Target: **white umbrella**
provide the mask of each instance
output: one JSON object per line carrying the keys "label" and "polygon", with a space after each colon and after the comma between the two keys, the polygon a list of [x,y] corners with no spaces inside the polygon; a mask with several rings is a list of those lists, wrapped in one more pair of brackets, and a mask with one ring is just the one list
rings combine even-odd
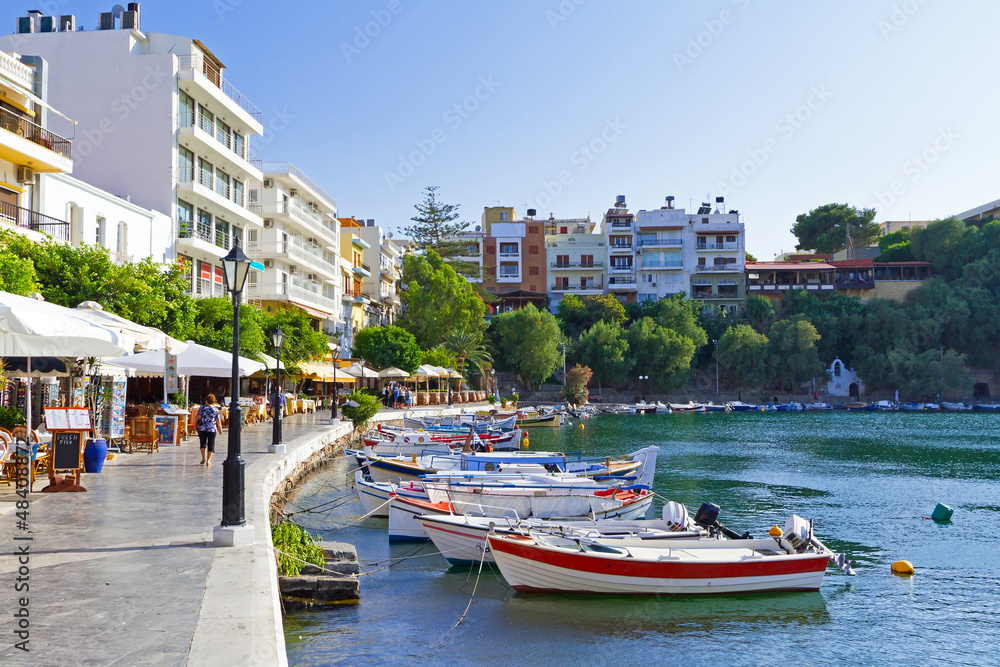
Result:
{"label": "white umbrella", "polygon": [[0,291],[0,356],[18,356],[27,357],[28,388],[26,406],[26,422],[31,429],[31,357],[45,356],[84,357],[116,356],[130,353],[135,347],[135,340],[126,334],[99,326],[77,316],[75,310]]}
{"label": "white umbrella", "polygon": [[105,311],[101,305],[93,301],[84,301],[77,306],[77,315],[93,323],[103,327],[121,332],[134,338],[136,342],[136,347],[142,350],[160,350],[164,349],[173,354],[178,354],[188,348],[187,344],[166,334],[158,329],[138,324],[115,314]]}
{"label": "white umbrella", "polygon": [[[232,372],[232,354],[187,341],[188,348],[177,355],[178,375],[229,378]],[[136,370],[139,374],[163,374],[165,359],[163,351],[150,351],[129,356],[105,360],[108,364]],[[264,370],[265,364],[239,356],[239,375],[246,376]]]}
{"label": "white umbrella", "polygon": [[403,370],[392,366],[381,370],[377,373],[379,378],[406,378],[410,377],[410,374]]}

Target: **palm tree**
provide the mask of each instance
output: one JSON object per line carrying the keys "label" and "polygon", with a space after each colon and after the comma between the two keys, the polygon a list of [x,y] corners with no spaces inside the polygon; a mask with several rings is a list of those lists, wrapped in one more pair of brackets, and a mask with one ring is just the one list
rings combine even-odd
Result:
{"label": "palm tree", "polygon": [[483,375],[492,366],[493,360],[483,343],[481,334],[455,330],[449,333],[441,345],[456,358],[459,374],[464,374],[464,368],[467,363]]}

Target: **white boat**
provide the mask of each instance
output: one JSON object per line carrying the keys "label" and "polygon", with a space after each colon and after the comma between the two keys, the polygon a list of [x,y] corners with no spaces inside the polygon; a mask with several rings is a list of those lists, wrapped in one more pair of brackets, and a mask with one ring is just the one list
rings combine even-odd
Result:
{"label": "white boat", "polygon": [[640,488],[603,487],[585,478],[555,482],[540,478],[506,482],[488,482],[479,484],[423,483],[429,499],[425,502],[403,497],[393,497],[390,503],[389,522],[389,541],[430,539],[418,519],[435,505],[441,510],[461,514],[498,517],[575,518],[591,517],[597,519],[623,518],[632,519],[643,516],[652,504],[653,495],[644,485]]}
{"label": "white boat", "polygon": [[941,408],[946,411],[958,412],[959,411],[972,411],[972,406],[963,402],[941,402]]}
{"label": "white boat", "polygon": [[832,405],[822,402],[816,402],[812,403],[807,403],[802,405],[805,411],[829,411],[833,409]]}
{"label": "white boat", "polygon": [[532,532],[528,535],[489,535],[487,540],[497,566],[509,585],[519,592],[544,592],[631,595],[678,595],[789,591],[815,591],[819,589],[831,558],[836,558],[846,572],[852,572],[846,559],[835,554],[813,536],[811,524],[794,515],[786,521],[784,535],[760,539],[713,540],[709,539],[678,540],[662,546],[615,546],[583,539],[572,539]]}

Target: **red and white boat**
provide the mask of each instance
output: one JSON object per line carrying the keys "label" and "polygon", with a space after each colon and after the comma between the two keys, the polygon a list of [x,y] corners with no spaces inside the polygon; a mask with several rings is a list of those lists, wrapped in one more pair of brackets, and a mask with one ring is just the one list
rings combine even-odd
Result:
{"label": "red and white boat", "polygon": [[780,591],[814,591],[820,588],[828,564],[833,557],[842,569],[851,574],[850,563],[830,550],[812,535],[812,524],[795,515],[788,519],[784,533],[763,539],[677,540],[662,546],[615,546],[585,539],[561,537],[532,532],[527,535],[489,535],[487,539],[495,562],[509,585],[519,592],[543,592],[628,595],[683,595]]}

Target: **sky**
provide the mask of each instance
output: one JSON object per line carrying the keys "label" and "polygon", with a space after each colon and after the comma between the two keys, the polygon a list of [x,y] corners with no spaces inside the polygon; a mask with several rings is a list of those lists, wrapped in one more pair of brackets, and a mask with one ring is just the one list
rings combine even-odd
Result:
{"label": "sky", "polygon": [[[723,196],[745,223],[747,250],[761,260],[795,249],[791,229],[797,215],[833,202],[877,209],[876,221],[940,219],[1000,198],[995,169],[1000,146],[996,116],[1000,51],[993,45],[1000,4],[986,0],[842,0],[838,2],[536,0],[478,1],[392,0],[277,3],[254,0],[148,0],[140,5],[142,30],[200,38],[227,66],[226,77],[264,113],[265,134],[250,145],[265,160],[290,161],[337,199],[340,215],[372,219],[402,237],[426,186],[437,185],[440,200],[460,206],[461,220],[477,225],[484,206],[511,205],[519,215],[534,207],[540,216],[599,218],[623,194],[631,211],[659,208],[669,194],[684,208]],[[85,0],[7,0],[3,12],[10,30],[27,10],[76,15],[78,24],[89,30],[114,3]]]}

